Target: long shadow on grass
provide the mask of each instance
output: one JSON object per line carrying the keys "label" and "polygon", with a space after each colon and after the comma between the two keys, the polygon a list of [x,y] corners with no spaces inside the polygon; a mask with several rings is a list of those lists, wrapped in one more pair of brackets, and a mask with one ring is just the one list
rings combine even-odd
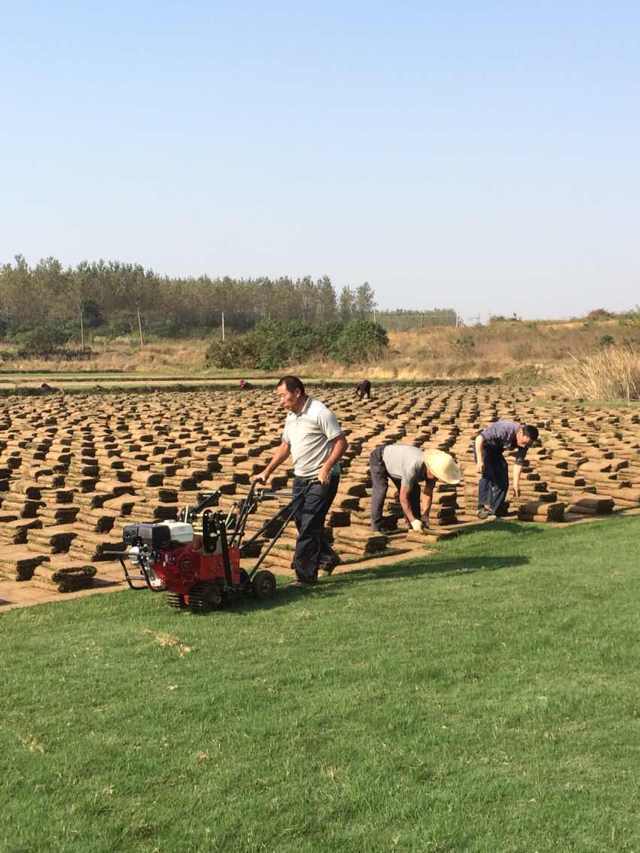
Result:
{"label": "long shadow on grass", "polygon": [[458,557],[441,557],[436,555],[403,562],[389,566],[379,566],[338,575],[309,587],[297,587],[291,584],[279,586],[275,598],[263,601],[249,600],[236,602],[227,612],[243,615],[256,610],[266,610],[292,604],[302,599],[323,598],[340,595],[342,590],[366,581],[402,579],[421,580],[428,576],[440,576],[470,574],[482,571],[488,572],[520,567],[529,563],[529,558],[519,555]]}
{"label": "long shadow on grass", "polygon": [[[386,566],[376,566],[369,569],[359,569],[332,577],[330,581],[322,580],[315,585],[307,587],[296,587],[291,583],[279,585],[275,598],[262,601],[251,599],[238,600],[231,605],[226,612],[242,615],[258,610],[267,610],[292,604],[304,598],[338,596],[343,589],[354,584],[375,580],[408,579],[420,580],[426,576],[441,575],[468,574],[480,571],[494,571],[527,565],[530,561],[527,557],[520,555],[453,557],[431,555]],[[528,526],[522,523],[497,520],[490,525],[483,525],[482,532],[499,531],[521,536],[535,536],[542,532],[537,526]],[[480,532],[476,527],[457,531],[457,536]]]}
{"label": "long shadow on grass", "polygon": [[481,525],[457,529],[454,528],[456,538],[475,534],[496,531],[525,537],[538,535],[543,532],[542,528],[538,525],[534,525],[526,522],[520,522],[515,519],[497,519],[492,522],[486,522]]}
{"label": "long shadow on grass", "polygon": [[450,557],[435,555],[404,562],[394,565],[373,567],[339,575],[334,579],[333,586],[347,584],[352,584],[367,580],[401,578],[410,578],[419,579],[425,576],[436,575],[469,574],[481,571],[494,571],[518,567],[529,564],[529,558],[521,555]]}

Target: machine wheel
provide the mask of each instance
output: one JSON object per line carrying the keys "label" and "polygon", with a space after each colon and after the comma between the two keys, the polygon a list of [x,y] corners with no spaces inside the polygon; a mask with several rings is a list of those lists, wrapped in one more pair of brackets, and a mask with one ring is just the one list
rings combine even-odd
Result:
{"label": "machine wheel", "polygon": [[175,609],[184,609],[188,606],[185,601],[184,595],[177,593],[167,593],[166,599],[169,606]]}
{"label": "machine wheel", "polygon": [[199,583],[192,588],[188,596],[189,608],[194,612],[207,612],[219,609],[223,606],[224,601],[223,590],[218,584],[208,583]]}
{"label": "machine wheel", "polygon": [[253,590],[257,598],[261,600],[265,600],[273,597],[276,590],[276,580],[274,575],[270,571],[262,570],[257,572],[252,581]]}

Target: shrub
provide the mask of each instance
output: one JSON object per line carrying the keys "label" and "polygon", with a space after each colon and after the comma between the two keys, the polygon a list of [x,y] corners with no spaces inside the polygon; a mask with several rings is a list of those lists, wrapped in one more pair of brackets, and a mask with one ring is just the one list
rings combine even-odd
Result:
{"label": "shrub", "polygon": [[42,355],[47,355],[58,352],[73,336],[72,331],[60,324],[47,323],[15,334],[15,339],[20,347],[20,354],[25,356]]}
{"label": "shrub", "polygon": [[610,312],[603,308],[599,308],[591,311],[587,314],[587,320],[600,320],[611,319],[614,315]]}
{"label": "shrub", "polygon": [[266,370],[276,369],[292,362],[301,360],[322,348],[324,344],[323,329],[299,323],[284,323],[277,321],[263,321],[256,326],[254,330],[245,334],[232,337],[225,341],[216,340],[211,343],[206,354],[207,365],[222,368],[248,368]]}
{"label": "shrub", "polygon": [[308,324],[273,321],[263,321],[251,332],[231,338],[224,342],[215,339],[209,346],[205,357],[208,366],[222,368],[244,368],[271,370],[303,361],[313,356],[326,357],[330,355],[347,365],[357,361],[369,361],[379,356],[388,343],[386,331],[379,325],[366,320],[355,320],[345,324],[331,323],[312,326]]}
{"label": "shrub", "polygon": [[378,324],[367,320],[362,319],[349,322],[341,330],[332,349],[332,355],[339,361],[345,364],[374,361],[380,358],[388,346],[388,336],[385,329]]}
{"label": "shrub", "polygon": [[615,340],[612,335],[608,334],[604,334],[599,338],[598,345],[600,349],[604,349],[614,344]]}
{"label": "shrub", "polygon": [[207,365],[219,368],[230,369],[244,367],[256,368],[259,356],[257,342],[252,334],[233,337],[224,341],[214,339],[209,346],[205,356]]}

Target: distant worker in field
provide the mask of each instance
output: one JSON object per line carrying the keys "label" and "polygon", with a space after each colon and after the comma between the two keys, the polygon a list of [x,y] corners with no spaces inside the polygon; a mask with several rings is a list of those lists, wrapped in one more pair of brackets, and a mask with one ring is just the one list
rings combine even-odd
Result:
{"label": "distant worker in field", "polygon": [[[390,479],[398,490],[400,504],[404,515],[412,530],[418,532],[428,526],[436,479],[449,484],[458,484],[462,476],[459,468],[451,455],[436,449],[428,449],[424,451],[412,445],[398,444],[389,444],[378,447],[370,454],[369,463],[372,485],[371,512],[371,527],[373,531],[383,532],[382,521],[383,508]],[[425,507],[421,511],[421,483],[424,483]]]}
{"label": "distant worker in field", "polygon": [[243,390],[251,390],[254,388],[253,384],[248,381],[244,379],[240,379],[240,389]]}
{"label": "distant worker in field", "polygon": [[319,569],[331,573],[339,560],[326,538],[324,526],[325,518],[337,492],[340,476],[339,461],[347,447],[347,441],[335,414],[321,402],[308,396],[301,380],[294,376],[284,376],[278,384],[276,390],[280,403],[287,412],[280,446],[276,448],[271,460],[255,481],[266,483],[276,468],[291,455],[294,467],[293,498],[297,503],[295,518],[298,534],[292,565],[300,584],[312,584],[316,582]]}
{"label": "distant worker in field", "polygon": [[513,468],[513,493],[515,498],[520,497],[519,482],[523,463],[529,447],[539,436],[538,430],[535,426],[524,424],[510,420],[498,420],[479,433],[474,440],[474,454],[478,473],[480,477],[478,499],[478,518],[485,519],[506,514],[508,507],[507,497],[509,484],[508,465],[503,455],[505,450],[516,450]]}
{"label": "distant worker in field", "polygon": [[355,390],[356,396],[360,399],[371,399],[371,383],[368,379],[364,379],[357,384]]}

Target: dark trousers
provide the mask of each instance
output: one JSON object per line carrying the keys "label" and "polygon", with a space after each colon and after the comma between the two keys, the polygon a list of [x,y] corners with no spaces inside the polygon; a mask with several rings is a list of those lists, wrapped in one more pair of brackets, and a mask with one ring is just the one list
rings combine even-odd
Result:
{"label": "dark trousers", "polygon": [[304,580],[315,580],[319,566],[335,558],[335,554],[329,543],[324,526],[326,515],[335,497],[339,482],[339,476],[332,476],[324,486],[316,479],[294,477],[293,486],[293,500],[298,502],[294,518],[298,532],[298,536],[292,565],[298,577]]}
{"label": "dark trousers", "polygon": [[483,473],[479,483],[478,508],[487,507],[495,514],[505,510],[509,484],[508,465],[501,450],[488,445],[484,445],[483,452]]}
{"label": "dark trousers", "polygon": [[[387,494],[389,480],[391,480],[399,491],[401,484],[401,480],[389,475],[382,458],[385,444],[373,450],[369,458],[369,464],[372,488],[371,503],[371,528],[380,530],[382,523],[384,502]],[[415,518],[421,518],[420,486],[416,481],[409,494],[409,499],[412,512]]]}

